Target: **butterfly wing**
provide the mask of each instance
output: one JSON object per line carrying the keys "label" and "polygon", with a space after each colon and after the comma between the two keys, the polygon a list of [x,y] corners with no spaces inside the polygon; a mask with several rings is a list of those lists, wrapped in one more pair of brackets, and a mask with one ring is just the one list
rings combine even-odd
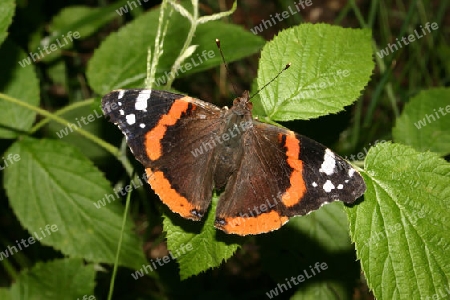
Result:
{"label": "butterfly wing", "polygon": [[223,193],[220,197],[216,213],[216,227],[230,233],[242,235],[263,233],[278,229],[293,216],[306,214],[325,204],[339,199],[347,203],[355,201],[365,190],[365,185],[361,176],[342,158],[324,146],[310,139],[287,130],[275,126],[254,121],[254,126],[243,134],[244,153],[240,158],[239,166],[229,180]]}
{"label": "butterfly wing", "polygon": [[110,117],[110,121],[118,125],[126,137],[128,145],[138,161],[142,163],[146,169],[148,181],[155,192],[170,209],[187,219],[200,220],[210,204],[213,187],[213,170],[209,167],[213,155],[214,141],[210,139],[221,129],[221,109],[211,104],[182,95],[162,91],[134,89],[136,90],[120,90],[114,91],[104,97],[102,101],[103,112]]}

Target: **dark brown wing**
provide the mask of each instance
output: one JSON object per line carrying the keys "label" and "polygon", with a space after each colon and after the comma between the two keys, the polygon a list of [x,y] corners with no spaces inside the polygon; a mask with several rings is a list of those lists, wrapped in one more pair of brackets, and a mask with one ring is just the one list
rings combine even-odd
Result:
{"label": "dark brown wing", "polygon": [[242,235],[262,233],[278,229],[293,216],[306,214],[326,203],[339,199],[346,202],[351,202],[355,200],[365,191],[365,185],[360,175],[343,159],[324,146],[305,137],[291,131],[255,121],[253,128],[246,131],[243,137],[244,152],[241,158],[239,167],[230,178],[224,191],[219,200],[216,215],[216,227],[230,233]]}
{"label": "dark brown wing", "polygon": [[[199,220],[206,211],[211,201],[213,186],[212,169],[210,165],[213,153],[214,143],[211,139],[221,128],[221,109],[211,104],[185,96],[162,91],[138,90],[119,90],[106,95],[103,99],[102,104],[104,112],[109,115],[112,122],[116,123],[126,136],[128,145],[137,159],[143,164],[146,170],[149,183],[165,204],[169,206],[171,210],[186,218]],[[113,106],[113,102],[118,109],[107,111]],[[142,99],[146,101],[146,106]]]}

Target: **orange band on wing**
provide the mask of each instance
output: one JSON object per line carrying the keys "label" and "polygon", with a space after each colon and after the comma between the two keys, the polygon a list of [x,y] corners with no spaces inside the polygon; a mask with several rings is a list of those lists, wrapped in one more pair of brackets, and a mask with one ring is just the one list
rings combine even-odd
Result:
{"label": "orange band on wing", "polygon": [[185,218],[192,219],[193,217],[191,211],[196,208],[184,197],[180,195],[177,191],[172,188],[170,183],[164,175],[164,173],[160,171],[153,172],[150,168],[146,168],[146,170],[148,181],[155,193],[160,197],[162,202],[166,204],[172,211],[177,213]]}
{"label": "orange band on wing", "polygon": [[[187,110],[191,101],[186,101],[191,99],[193,99],[189,97],[185,97],[175,100],[167,114],[163,115],[159,121],[154,128],[147,133],[145,139],[146,152],[149,159],[154,161],[160,158],[162,154],[162,149],[161,142],[167,130],[167,127],[174,125]],[[193,105],[193,109],[195,109],[195,105]]]}
{"label": "orange band on wing", "polygon": [[285,206],[291,207],[299,203],[306,191],[306,186],[302,176],[303,168],[303,162],[299,159],[300,151],[300,142],[295,136],[295,132],[290,132],[287,136],[286,134],[285,146],[287,149],[286,153],[287,157],[287,161],[288,165],[292,168],[292,172],[290,176],[290,187],[283,193],[282,197],[282,201]]}
{"label": "orange band on wing", "polygon": [[257,234],[268,232],[278,229],[290,219],[285,216],[281,216],[275,211],[271,211],[266,213],[263,213],[255,217],[226,217],[225,220],[226,224],[219,227],[227,233],[242,235]]}

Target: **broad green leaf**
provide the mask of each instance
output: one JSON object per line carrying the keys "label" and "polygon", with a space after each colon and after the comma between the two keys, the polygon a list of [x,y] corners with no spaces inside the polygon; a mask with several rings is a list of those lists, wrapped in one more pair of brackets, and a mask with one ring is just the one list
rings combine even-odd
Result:
{"label": "broad green leaf", "polygon": [[30,269],[20,274],[16,282],[11,286],[10,291],[11,299],[31,300],[46,299],[80,299],[85,295],[93,295],[95,284],[95,272],[93,264],[85,264],[82,259],[67,258],[63,259],[59,259],[48,262],[39,262]]}
{"label": "broad green leaf", "polygon": [[[32,65],[33,61],[19,48],[11,42],[7,41],[0,47],[0,57],[5,58],[0,60],[0,80],[1,92],[10,96],[18,99],[31,105],[38,106],[39,102],[39,84],[34,69]],[[29,130],[35,121],[36,113],[29,109],[17,105],[0,98],[0,138],[15,138],[20,134]],[[23,68],[19,63],[24,63]]]}
{"label": "broad green leaf", "polygon": [[280,121],[287,121],[297,119],[309,119],[341,111],[346,106],[351,104],[360,96],[363,89],[369,81],[374,65],[372,58],[371,35],[370,30],[349,29],[323,24],[304,24],[280,32],[274,39],[265,45],[262,51],[258,72],[258,86],[260,87],[274,79],[287,63],[291,63],[291,67],[282,73],[279,77],[260,92],[261,102],[254,105],[263,105],[266,114],[271,120]]}
{"label": "broad green leaf", "polygon": [[396,125],[393,129],[393,139],[397,142],[411,146],[419,151],[433,151],[443,156],[450,155],[450,88],[433,88],[435,89],[425,90],[421,92],[406,104],[401,115],[396,121]]}
{"label": "broad green leaf", "polygon": [[185,251],[185,254],[181,255],[177,258],[180,268],[180,277],[182,280],[207,270],[218,266],[224,261],[231,257],[239,246],[237,242],[241,238],[233,236],[228,236],[214,227],[215,211],[217,199],[213,199],[211,209],[208,213],[205,222],[195,222],[188,220],[183,220],[177,215],[171,214],[170,217],[165,213],[163,222],[164,230],[167,234],[167,241],[168,249],[174,253],[179,252],[189,244],[193,250],[191,251]]}
{"label": "broad green leaf", "polygon": [[15,11],[15,1],[13,0],[2,0],[0,4],[0,45],[1,45],[7,36],[8,34],[7,30],[12,21]]}
{"label": "broad green leaf", "polygon": [[[92,262],[113,263],[121,229],[123,210],[115,194],[110,187],[108,182],[95,166],[77,150],[59,141],[42,139],[38,140],[27,138],[14,143],[6,154],[14,158],[18,156],[19,160],[5,169],[5,187],[11,206],[19,220],[32,236],[39,237],[42,244],[52,246],[64,254],[74,258],[82,258]],[[145,262],[139,240],[133,232],[130,220],[125,229],[120,264],[125,266],[138,268]],[[45,228],[52,225],[57,226],[57,231],[48,234]],[[99,205],[98,201],[104,201],[105,205]],[[43,238],[42,230],[47,234]]]}
{"label": "broad green leaf", "polygon": [[[139,17],[109,36],[95,52],[88,65],[87,76],[91,87],[99,94],[104,94],[117,88],[143,87],[146,74],[147,53],[149,46],[153,52],[159,13],[159,7]],[[222,61],[214,40],[220,37],[222,48],[228,62],[245,57],[259,50],[265,42],[261,38],[245,31],[239,26],[218,21],[198,25],[192,44],[198,46],[194,54],[183,62],[182,67],[177,73],[178,77],[208,69],[221,64]],[[164,50],[157,67],[155,88],[160,87],[166,83],[167,77],[173,64],[180,53],[189,28],[189,22],[175,11],[170,18],[167,34],[164,39]]]}
{"label": "broad green leaf", "polygon": [[450,214],[448,209],[450,202],[450,164],[433,153],[420,153],[410,147],[399,144],[383,143],[371,148],[365,160],[365,169],[362,174],[367,186],[364,201],[347,210],[350,222],[352,239],[355,243],[357,254],[369,285],[377,299],[430,299],[435,294],[449,286],[450,280],[450,235]]}

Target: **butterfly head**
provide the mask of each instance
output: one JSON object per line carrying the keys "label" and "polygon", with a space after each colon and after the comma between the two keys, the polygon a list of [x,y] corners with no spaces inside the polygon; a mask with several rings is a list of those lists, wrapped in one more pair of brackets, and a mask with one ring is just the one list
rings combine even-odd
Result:
{"label": "butterfly head", "polygon": [[234,99],[232,108],[235,114],[241,115],[250,114],[253,106],[251,102],[250,101],[249,91],[245,90],[247,91],[244,91],[241,97],[238,97]]}

